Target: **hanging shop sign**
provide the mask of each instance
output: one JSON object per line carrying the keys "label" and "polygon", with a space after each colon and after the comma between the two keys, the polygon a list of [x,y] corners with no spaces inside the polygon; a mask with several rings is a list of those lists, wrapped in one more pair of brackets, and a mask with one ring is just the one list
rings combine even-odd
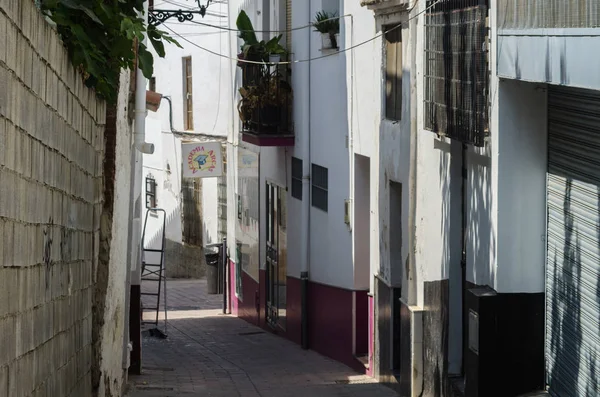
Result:
{"label": "hanging shop sign", "polygon": [[223,164],[221,142],[197,142],[195,143],[182,143],[183,173],[183,178],[197,178],[220,177],[223,173]]}

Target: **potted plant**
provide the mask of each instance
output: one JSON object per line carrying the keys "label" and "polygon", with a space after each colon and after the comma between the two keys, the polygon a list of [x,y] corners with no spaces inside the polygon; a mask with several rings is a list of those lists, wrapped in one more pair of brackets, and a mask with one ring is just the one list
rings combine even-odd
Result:
{"label": "potted plant", "polygon": [[339,20],[337,13],[324,11],[321,11],[316,14],[313,25],[317,31],[321,33],[322,39],[322,49],[338,49],[339,27]]}
{"label": "potted plant", "polygon": [[[239,60],[247,60],[257,62],[272,63],[276,63],[280,62],[282,56],[288,52],[280,43],[282,35],[275,36],[268,41],[263,40],[258,41],[251,21],[247,14],[241,10],[236,21],[236,25],[239,32],[239,36],[244,42],[241,47],[241,53],[237,55]],[[245,62],[238,62],[238,66],[243,66]]]}
{"label": "potted plant", "polygon": [[282,115],[285,110],[289,105],[292,95],[292,89],[279,73],[276,71],[266,73],[251,85],[240,87],[239,91],[241,98],[238,104],[238,111],[242,122],[248,125],[252,123],[257,124],[260,130],[264,132],[276,132],[280,127]]}

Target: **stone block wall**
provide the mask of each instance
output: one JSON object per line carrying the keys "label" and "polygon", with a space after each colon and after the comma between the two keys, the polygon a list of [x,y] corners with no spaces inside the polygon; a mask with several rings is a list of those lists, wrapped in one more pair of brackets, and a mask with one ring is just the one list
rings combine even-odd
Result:
{"label": "stone block wall", "polygon": [[55,31],[43,18],[31,0],[0,0],[0,396],[72,396],[83,397],[91,395],[91,353],[92,301],[102,195],[102,168],[104,144],[105,104],[97,100],[93,91],[85,87],[80,75],[71,65],[61,41]]}

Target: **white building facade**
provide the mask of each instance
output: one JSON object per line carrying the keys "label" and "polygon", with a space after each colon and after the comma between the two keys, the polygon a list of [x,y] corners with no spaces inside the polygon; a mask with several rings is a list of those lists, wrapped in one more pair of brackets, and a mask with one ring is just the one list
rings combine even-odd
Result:
{"label": "white building facade", "polygon": [[[425,1],[385,0],[339,1],[230,0],[221,11],[228,16],[222,42],[211,41],[220,55],[202,56],[214,77],[198,95],[208,100],[199,119],[212,121],[203,133],[227,136],[227,237],[229,249],[230,307],[234,314],[373,376],[398,390],[402,396],[513,396],[546,388],[554,397],[595,395],[598,391],[598,221],[599,113],[600,59],[592,49],[598,46],[600,11],[596,2],[553,2],[546,8],[537,10],[535,1],[488,0]],[[265,122],[266,113],[244,114],[239,88],[249,89],[256,66],[236,62],[242,41],[236,36],[236,19],[242,9],[249,17],[260,41],[280,34],[289,54],[279,66],[261,66],[280,89],[288,83],[292,90],[275,119]],[[164,154],[146,170],[163,174],[157,186],[169,186],[167,158],[177,151],[163,107],[157,114],[157,126],[146,131],[162,136]],[[340,16],[339,49],[323,48],[321,35],[309,26],[323,9]],[[165,85],[157,78],[157,91],[165,95],[179,95],[182,52],[164,69]],[[174,115],[184,115],[184,100],[173,102]],[[174,130],[185,130],[182,117]],[[169,205],[175,209],[178,202],[174,194]]]}
{"label": "white building facade", "polygon": [[[211,4],[203,19],[197,13],[193,20],[180,23],[175,16],[163,22],[159,27],[177,39],[182,48],[172,45],[167,46],[165,58],[155,57],[154,76],[149,83],[149,90],[163,95],[158,112],[148,112],[146,123],[147,140],[155,144],[155,154],[145,155],[143,160],[144,176],[142,191],[145,207],[157,207],[166,211],[166,246],[165,261],[167,277],[202,277],[205,273],[204,258],[202,246],[220,242],[226,235],[226,177],[194,179],[183,178],[182,143],[213,141],[222,142],[224,155],[227,136],[231,129],[231,82],[229,77],[232,66],[228,60],[211,54],[228,54],[228,32],[218,27],[227,28],[229,21],[227,4]],[[162,235],[163,216],[157,213],[149,216],[145,239],[146,246],[159,246]],[[194,10],[186,2],[155,1],[154,10]]]}

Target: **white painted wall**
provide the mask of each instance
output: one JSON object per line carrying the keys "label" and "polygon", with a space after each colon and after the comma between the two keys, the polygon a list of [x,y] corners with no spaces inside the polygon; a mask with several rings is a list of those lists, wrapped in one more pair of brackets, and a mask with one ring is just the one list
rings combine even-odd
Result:
{"label": "white painted wall", "polygon": [[600,89],[600,53],[589,49],[600,47],[600,28],[590,28],[586,29],[534,29],[512,30],[498,30],[498,76],[526,81],[565,85],[576,87],[594,89]]}
{"label": "white painted wall", "polygon": [[499,93],[498,200],[498,222],[497,271],[495,283],[495,289],[500,292],[544,292],[546,205],[547,139],[547,93],[544,86],[501,79]]}
{"label": "white painted wall", "polygon": [[128,262],[128,238],[131,225],[130,216],[131,191],[129,187],[131,180],[131,154],[134,149],[132,142],[132,126],[127,115],[129,95],[129,72],[122,72],[121,76],[117,106],[117,111],[115,167],[115,183],[111,237],[110,255],[107,287],[105,300],[104,325],[101,330],[101,377],[98,396],[112,395],[120,395],[123,377],[123,343],[124,335],[128,335],[127,313],[129,309],[126,300],[129,285],[127,284]]}
{"label": "white painted wall", "polygon": [[[178,131],[184,131],[184,104],[183,57],[192,56],[192,65],[194,128],[190,133],[206,134],[220,136],[225,139],[231,130],[232,100],[230,93],[232,85],[231,74],[232,64],[230,60],[207,51],[228,56],[230,46],[229,39],[231,34],[226,30],[198,24],[192,22],[180,23],[174,18],[165,23],[161,28],[174,36],[183,48],[172,45],[166,45],[166,58],[155,57],[156,90],[164,96],[170,96],[173,104],[173,128]],[[181,207],[181,146],[182,138],[172,135],[169,120],[169,105],[164,99],[158,112],[148,112],[146,132],[148,142],[155,143],[155,154],[144,156],[144,176],[150,173],[156,178],[158,206],[167,212],[167,222],[166,235],[168,239],[178,243],[182,242]],[[209,244],[218,241],[218,178],[206,178],[202,180],[203,236],[203,244]],[[227,28],[229,24],[227,3],[211,3],[206,17],[195,16],[194,22]],[[162,219],[149,220],[149,234],[154,235],[160,230]],[[178,6],[166,2],[156,1],[155,8],[178,9]],[[145,201],[145,186],[142,186],[142,197]],[[199,48],[184,40],[190,41],[204,49]],[[178,38],[172,31],[183,36]],[[188,140],[195,140],[192,135]]]}
{"label": "white painted wall", "polygon": [[[496,55],[505,50],[502,42],[496,40],[495,13],[492,10],[491,76],[491,114],[490,125],[491,135],[484,148],[469,148],[467,155],[467,281],[480,285],[488,285],[500,292],[543,292],[543,274],[544,254],[543,241],[545,217],[546,127],[546,92],[539,85],[506,81],[497,79]],[[423,84],[417,84],[418,154],[416,204],[416,222],[417,306],[423,303],[423,282],[450,279],[451,293],[461,287],[456,282],[456,269],[460,269],[461,241],[460,191],[461,187],[461,144],[441,138],[423,128]],[[417,40],[417,54],[423,53],[424,30],[419,28]],[[417,70],[421,79],[424,66],[422,57],[416,57]]]}

